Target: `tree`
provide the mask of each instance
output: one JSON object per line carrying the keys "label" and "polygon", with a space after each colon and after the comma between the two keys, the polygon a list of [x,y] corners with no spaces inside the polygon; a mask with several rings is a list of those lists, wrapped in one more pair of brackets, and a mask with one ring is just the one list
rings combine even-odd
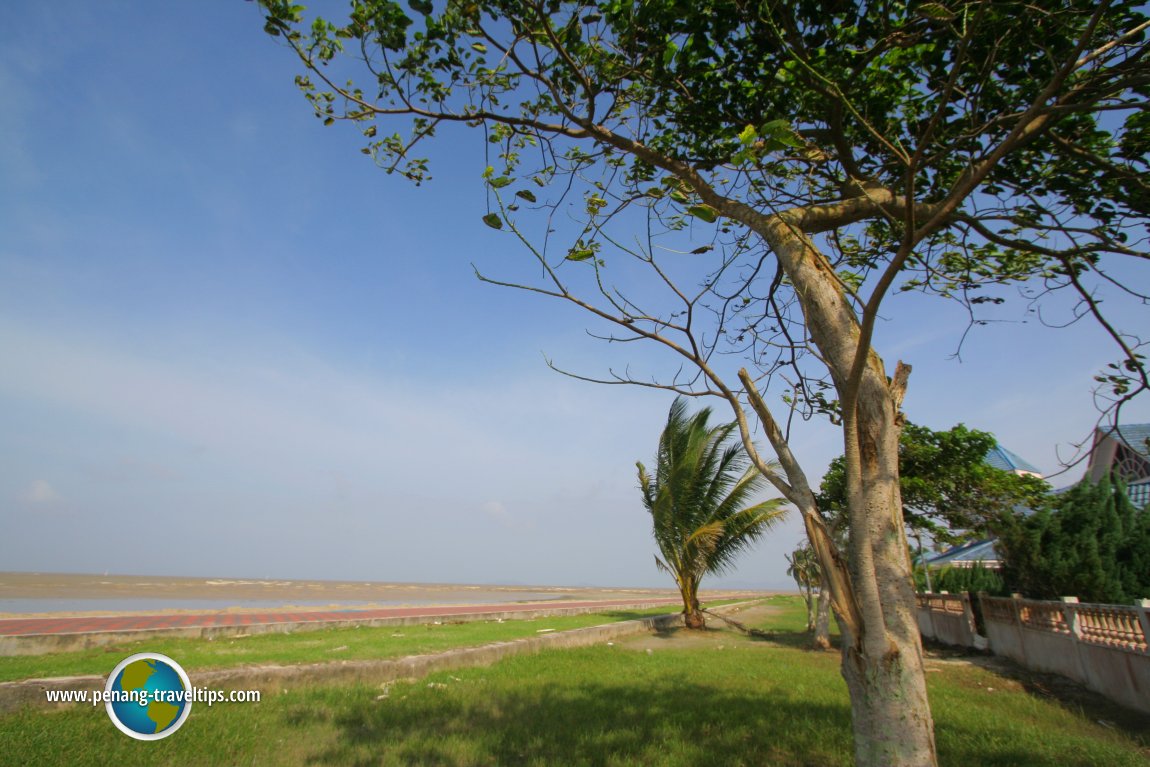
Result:
{"label": "tree", "polygon": [[[831,648],[830,635],[830,604],[828,583],[813,547],[807,542],[786,556],[788,563],[787,574],[794,578],[804,599],[807,610],[807,631],[813,632],[812,647],[819,650],[827,650]],[[841,546],[841,540],[832,524],[830,528],[835,537],[836,545]],[[817,585],[819,590],[817,600],[814,596],[813,589]]]}
{"label": "tree", "polygon": [[653,477],[641,462],[637,462],[639,482],[645,507],[652,517],[654,538],[664,558],[656,557],[656,564],[674,577],[683,600],[685,624],[690,629],[705,629],[705,620],[697,596],[703,575],[729,570],[736,556],[762,535],[784,512],[785,499],[774,499],[751,505],[744,505],[767,484],[761,473],[747,461],[741,443],[730,441],[736,423],[708,427],[711,410],[707,407],[688,418],[686,398],[677,398],[672,405],[660,439]]}
{"label": "tree", "polygon": [[[308,71],[296,80],[323,122],[349,121],[361,127],[375,162],[420,184],[429,171],[416,146],[453,124],[482,129],[497,156],[484,173],[492,204],[483,222],[516,238],[534,257],[540,280],[484,279],[575,304],[617,328],[610,340],[655,342],[679,357],[685,367],[660,379],[612,372],[602,379],[725,399],[733,411],[750,461],[798,508],[824,572],[844,640],[842,670],[851,697],[856,759],[863,766],[936,763],[897,478],[898,438],[910,366],[888,368],[872,344],[878,315],[890,293],[911,289],[954,298],[976,313],[1005,301],[1003,287],[1032,283],[1031,299],[1067,290],[1115,343],[1121,358],[1098,376],[1115,412],[1149,384],[1138,339],[1110,323],[1100,310],[1096,289],[1141,295],[1110,273],[1114,259],[1142,259],[1150,191],[1146,179],[1149,132],[1146,18],[1136,2],[1029,3],[1018,0],[880,3],[714,0],[585,1],[530,0],[409,0],[412,16],[393,0],[355,0],[346,21],[309,20],[291,0],[263,0],[267,31],[286,41]],[[845,552],[829,536],[807,475],[787,442],[793,419],[826,412],[842,426],[850,535]],[[757,425],[783,467],[774,471],[752,444]],[[377,134],[376,119],[408,121],[402,132]],[[764,395],[782,388],[786,412],[777,415]],[[643,283],[616,285],[634,274],[633,266],[648,270]]]}
{"label": "tree", "polygon": [[[1022,476],[991,466],[985,459],[998,442],[992,434],[957,425],[946,431],[938,431],[906,422],[899,437],[899,480],[904,519],[913,536],[928,535],[937,542],[953,544],[970,538],[988,536],[996,519],[1020,506],[1034,507],[1042,503],[1049,488],[1041,478],[1027,475]],[[821,484],[818,502],[823,512],[831,515],[847,509],[846,467],[841,456],[831,462]]]}
{"label": "tree", "polygon": [[1086,602],[1127,603],[1134,599],[1150,597],[1150,511],[1136,509],[1127,498],[1123,486],[1105,479],[1096,484],[1084,481],[1054,498],[1053,503],[1030,515],[1007,515],[1001,530],[998,544],[1003,560],[1003,576],[1009,588],[1033,598],[1057,598],[1063,596],[1076,596]]}
{"label": "tree", "polygon": [[807,632],[813,632],[816,627],[817,607],[813,589],[821,584],[822,576],[816,555],[809,542],[795,549],[790,555],[786,555],[788,566],[787,572],[795,581],[804,599],[807,611]]}

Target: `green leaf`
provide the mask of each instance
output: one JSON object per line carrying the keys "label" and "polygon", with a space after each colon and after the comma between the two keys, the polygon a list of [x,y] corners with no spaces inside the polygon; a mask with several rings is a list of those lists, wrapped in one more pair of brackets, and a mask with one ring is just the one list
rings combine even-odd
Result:
{"label": "green leaf", "polygon": [[506,176],[503,176],[491,179],[488,182],[491,187],[498,189],[505,187],[513,183],[513,179]]}
{"label": "green leaf", "polygon": [[515,193],[517,197],[521,198],[529,202],[533,203],[537,202],[536,195],[532,192],[528,190],[520,190]]}
{"label": "green leaf", "polygon": [[802,148],[804,143],[794,130],[788,121],[782,119],[778,119],[768,122],[762,126],[762,134],[781,145],[786,147],[797,148]]}
{"label": "green leaf", "polygon": [[572,249],[566,257],[567,260],[579,262],[580,261],[585,261],[592,258],[594,255],[594,251],[590,249]]}
{"label": "green leaf", "polygon": [[475,42],[471,44],[471,48],[478,52],[482,54],[486,54],[487,50],[486,46],[480,42]]}
{"label": "green leaf", "polygon": [[430,0],[408,0],[408,4],[411,9],[426,16],[431,14],[433,11],[433,6]]}
{"label": "green leaf", "polygon": [[691,215],[700,219],[708,223],[712,223],[718,219],[718,211],[709,205],[701,204],[690,207],[687,212]]}
{"label": "green leaf", "polygon": [[503,228],[503,222],[500,216],[495,213],[489,213],[482,218],[483,222],[490,227],[498,230]]}
{"label": "green leaf", "polygon": [[952,21],[957,18],[956,14],[948,9],[940,3],[934,2],[928,2],[920,5],[915,8],[915,12],[924,17],[931,19],[943,21]]}

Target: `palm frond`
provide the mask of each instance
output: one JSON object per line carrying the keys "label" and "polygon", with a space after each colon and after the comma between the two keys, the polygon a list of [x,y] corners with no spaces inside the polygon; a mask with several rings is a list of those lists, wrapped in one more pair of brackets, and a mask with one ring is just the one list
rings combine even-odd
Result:
{"label": "palm frond", "polygon": [[656,557],[657,565],[674,575],[678,583],[688,579],[695,582],[707,572],[720,572],[730,568],[736,556],[756,540],[786,512],[784,499],[752,502],[767,484],[764,476],[750,465],[742,446],[734,435],[737,426],[734,422],[710,426],[711,409],[704,408],[693,415],[688,415],[686,398],[679,397],[671,406],[666,425],[660,437],[653,472],[637,461],[638,478],[644,505],[651,515],[654,537],[664,559]]}

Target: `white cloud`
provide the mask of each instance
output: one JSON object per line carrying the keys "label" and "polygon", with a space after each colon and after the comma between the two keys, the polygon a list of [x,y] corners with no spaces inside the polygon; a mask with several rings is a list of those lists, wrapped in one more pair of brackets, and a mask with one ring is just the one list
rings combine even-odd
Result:
{"label": "white cloud", "polygon": [[505,527],[514,527],[514,521],[504,504],[496,500],[491,500],[483,503],[480,508],[483,513],[496,522]]}
{"label": "white cloud", "polygon": [[525,374],[476,375],[467,381],[428,382],[344,368],[271,339],[229,338],[208,353],[158,341],[132,347],[103,337],[43,331],[0,318],[0,350],[7,362],[0,374],[0,392],[19,406],[44,411],[63,424],[88,423],[84,444],[69,442],[89,467],[88,476],[98,480],[204,481],[189,456],[257,484],[322,485],[333,499],[371,497],[380,491],[408,493],[473,504],[488,497],[483,513],[505,525],[512,521],[504,501],[543,497],[559,488],[577,488],[621,473],[628,489],[634,459],[649,452],[664,404],[647,396],[650,407],[636,407],[632,397],[563,379],[543,369]]}
{"label": "white cloud", "polygon": [[24,495],[24,499],[29,503],[35,506],[46,506],[54,504],[60,500],[60,496],[50,483],[46,480],[42,479],[36,479],[29,486]]}

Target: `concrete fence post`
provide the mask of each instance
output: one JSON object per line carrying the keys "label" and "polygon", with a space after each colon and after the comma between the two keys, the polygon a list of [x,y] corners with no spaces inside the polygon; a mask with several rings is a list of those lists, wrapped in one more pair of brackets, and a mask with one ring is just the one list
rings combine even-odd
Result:
{"label": "concrete fence post", "polygon": [[1063,607],[1063,612],[1072,642],[1076,659],[1080,682],[1085,682],[1088,677],[1086,670],[1086,661],[1083,657],[1081,645],[1082,634],[1077,607],[1079,600],[1076,596],[1060,597]]}
{"label": "concrete fence post", "polygon": [[1014,621],[1014,628],[1020,653],[1022,656],[1020,660],[1024,665],[1029,666],[1029,655],[1027,652],[1027,643],[1022,620],[1021,609],[1021,603],[1022,597],[1021,593],[1012,593],[1011,596]]}
{"label": "concrete fence post", "polygon": [[1078,617],[1076,609],[1069,606],[1079,604],[1079,598],[1072,596],[1060,597],[1060,600],[1064,606],[1063,608],[1064,618],[1071,634],[1076,641],[1080,640],[1081,636],[1081,632],[1078,623]]}
{"label": "concrete fence post", "polygon": [[1143,641],[1147,646],[1143,653],[1150,655],[1150,599],[1138,599],[1133,603],[1137,612],[1143,633]]}
{"label": "concrete fence post", "polygon": [[990,638],[989,620],[987,616],[986,599],[988,595],[986,591],[979,591],[976,595],[978,606],[978,615],[980,615],[982,621],[981,632],[978,631],[977,621],[976,628],[973,639],[973,644],[976,649],[984,651],[991,649]]}
{"label": "concrete fence post", "polygon": [[963,592],[961,596],[964,623],[968,633],[965,639],[966,646],[971,647],[976,646],[977,629],[969,592]]}

